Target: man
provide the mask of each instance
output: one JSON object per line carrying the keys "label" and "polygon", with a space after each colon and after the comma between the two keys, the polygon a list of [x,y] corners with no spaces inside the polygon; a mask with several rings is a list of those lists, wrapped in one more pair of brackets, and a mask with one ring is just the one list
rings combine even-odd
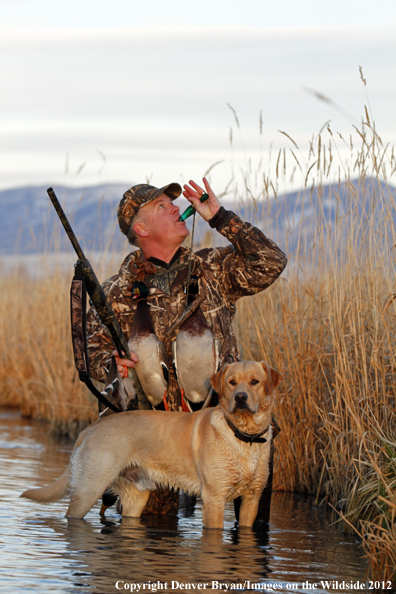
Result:
{"label": "man", "polygon": [[[182,193],[181,185],[174,183],[159,189],[145,184],[134,186],[124,194],[118,209],[118,219],[121,230],[138,249],[125,257],[118,274],[105,281],[104,289],[127,339],[131,334],[138,301],[132,298],[131,291],[136,280],[142,280],[149,291],[148,300],[156,337],[164,343],[170,362],[172,358],[171,343],[177,334],[177,328],[171,337],[165,333],[186,307],[186,284],[193,275],[198,281],[198,294],[202,299],[200,306],[208,326],[220,346],[220,366],[239,360],[236,338],[232,326],[237,299],[260,292],[272,284],[282,272],[287,261],[282,251],[258,229],[240,219],[237,215],[221,206],[208,182],[204,177],[204,189],[193,181],[185,185],[183,194],[192,204],[200,216],[229,241],[231,245],[221,248],[203,249],[194,254],[182,245],[189,232],[185,223],[179,221],[180,211],[173,201]],[[139,361],[136,353],[131,353],[131,360],[120,358],[114,350],[110,337],[92,309],[88,317],[88,335],[91,372],[96,380],[103,381],[113,353],[122,378],[127,375],[127,368],[137,366]],[[164,405],[171,410],[182,410],[182,399],[174,369],[170,364],[168,387]],[[205,191],[210,197],[201,203],[200,198]]]}

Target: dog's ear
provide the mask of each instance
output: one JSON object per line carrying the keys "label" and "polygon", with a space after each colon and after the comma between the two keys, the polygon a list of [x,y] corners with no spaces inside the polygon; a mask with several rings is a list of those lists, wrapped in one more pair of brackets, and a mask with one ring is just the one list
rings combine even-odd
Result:
{"label": "dog's ear", "polygon": [[218,372],[211,376],[210,381],[211,384],[214,390],[218,393],[220,392],[220,387],[221,379],[223,372],[223,370],[218,371]]}
{"label": "dog's ear", "polygon": [[270,367],[263,361],[261,363],[267,375],[267,378],[264,387],[265,392],[268,396],[273,392],[278,385],[283,379],[283,376],[279,372],[274,369]]}

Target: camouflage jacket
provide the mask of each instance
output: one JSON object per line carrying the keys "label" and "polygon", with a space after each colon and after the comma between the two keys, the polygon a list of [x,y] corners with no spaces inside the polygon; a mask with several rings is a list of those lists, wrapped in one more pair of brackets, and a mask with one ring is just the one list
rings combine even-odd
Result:
{"label": "camouflage jacket", "polygon": [[[221,347],[221,366],[238,360],[237,344],[232,324],[236,311],[236,301],[241,297],[258,293],[272,284],[282,272],[287,262],[286,256],[277,245],[249,223],[243,221],[234,213],[221,208],[209,222],[210,226],[218,231],[230,241],[231,245],[224,247],[203,249],[193,254],[191,262],[191,273],[199,277],[199,296],[203,297],[200,307],[215,338],[219,340]],[[156,269],[156,274],[145,277],[144,282],[151,290],[148,299],[156,335],[165,345],[169,357],[171,357],[171,342],[176,336],[167,337],[165,332],[186,307],[185,283],[188,273],[190,250],[182,246],[169,264],[150,258]],[[136,276],[136,262],[142,257],[139,249],[127,256],[122,263],[118,274],[105,281],[103,288],[126,337],[130,336],[137,303],[131,296],[130,288]],[[110,337],[92,307],[88,314],[88,348],[92,378],[104,382],[111,354],[114,348]],[[170,409],[178,410],[180,402],[180,392],[171,370],[168,394]]]}

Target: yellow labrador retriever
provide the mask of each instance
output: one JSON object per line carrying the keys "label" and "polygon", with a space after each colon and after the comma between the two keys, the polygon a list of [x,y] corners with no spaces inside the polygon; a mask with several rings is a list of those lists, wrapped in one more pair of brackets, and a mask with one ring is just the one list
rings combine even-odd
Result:
{"label": "yellow labrador retriever", "polygon": [[219,406],[195,412],[132,411],[111,415],[100,419],[85,429],[79,436],[73,449],[69,466],[56,482],[46,487],[25,491],[21,496],[47,503],[59,500],[70,491],[71,498],[66,518],[83,518],[107,487],[120,496],[123,516],[140,517],[151,492],[157,485],[178,488],[201,497],[203,504],[203,519],[205,528],[222,528],[225,503],[238,497],[242,498],[238,525],[251,527],[256,517],[260,495],[268,479],[271,435],[271,416],[273,401],[273,391],[283,377],[263,362],[245,361],[228,365],[211,378],[212,385],[219,394]]}

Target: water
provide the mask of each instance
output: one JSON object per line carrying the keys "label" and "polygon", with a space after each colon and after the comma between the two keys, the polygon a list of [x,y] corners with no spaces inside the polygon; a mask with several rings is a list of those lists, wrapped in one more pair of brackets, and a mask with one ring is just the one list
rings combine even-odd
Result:
{"label": "water", "polygon": [[[145,592],[190,592],[196,589],[207,592],[234,591],[269,591],[270,584],[276,585],[275,592],[336,592],[351,591],[341,584],[320,584],[324,580],[350,583],[364,582],[366,563],[361,549],[353,536],[347,536],[330,525],[330,517],[324,510],[313,507],[308,499],[288,494],[274,493],[269,531],[237,530],[234,525],[232,505],[227,506],[224,531],[203,531],[201,507],[199,503],[191,514],[183,512],[177,517],[149,516],[138,519],[122,519],[113,508],[108,510],[106,520],[100,520],[98,503],[83,520],[65,520],[66,501],[44,506],[18,497],[26,488],[48,484],[60,475],[68,463],[71,444],[47,436],[47,425],[23,420],[17,413],[1,412],[0,417],[0,591],[15,594],[22,592],[109,593],[138,591]],[[157,589],[158,581],[167,585]]]}

